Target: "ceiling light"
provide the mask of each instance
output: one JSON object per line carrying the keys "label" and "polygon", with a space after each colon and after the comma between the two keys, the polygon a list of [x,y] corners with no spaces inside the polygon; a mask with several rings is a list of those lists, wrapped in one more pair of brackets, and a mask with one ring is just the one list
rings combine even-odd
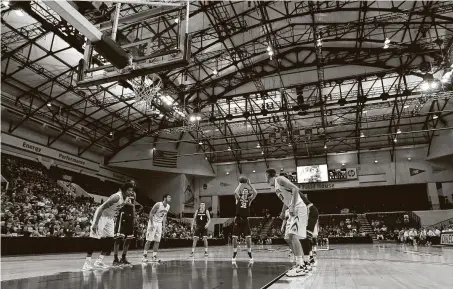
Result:
{"label": "ceiling light", "polygon": [[327,149],[327,144],[325,144],[324,147],[324,149]]}
{"label": "ceiling light", "polygon": [[290,147],[292,147],[292,144],[290,143],[287,145]]}
{"label": "ceiling light", "polygon": [[320,47],[324,44],[322,44],[322,39],[317,39],[317,41],[316,46]]}
{"label": "ceiling light", "polygon": [[395,143],[397,143],[397,138],[395,137],[393,141]]}
{"label": "ceiling light", "polygon": [[283,171],[284,169],[285,168],[281,168],[280,171]]}
{"label": "ceiling light", "polygon": [[51,102],[48,102],[47,105],[49,107],[53,106],[52,105]]}
{"label": "ceiling light", "polygon": [[20,17],[23,17],[25,15],[22,10],[15,10],[15,14]]}
{"label": "ceiling light", "polygon": [[363,114],[367,114],[367,110],[363,110],[365,111],[362,111]]}
{"label": "ceiling light", "polygon": [[345,166],[345,163],[340,164],[343,166]]}
{"label": "ceiling light", "polygon": [[425,81],[425,82],[422,83],[421,88],[426,91],[427,90],[431,89],[430,88],[430,84],[429,83]]}
{"label": "ceiling light", "polygon": [[363,132],[361,132],[360,135],[361,138],[364,138],[365,136]]}
{"label": "ceiling light", "polygon": [[201,145],[203,145],[203,141],[201,140],[199,140],[198,144]]}
{"label": "ceiling light", "polygon": [[227,172],[226,171],[226,175],[229,175],[231,173]]}
{"label": "ceiling light", "polygon": [[378,162],[378,160],[376,160],[373,162],[377,164]]}
{"label": "ceiling light", "polygon": [[205,160],[208,160],[207,156],[206,158],[205,156]]}
{"label": "ceiling light", "polygon": [[401,129],[397,129],[396,133],[399,134],[401,134]]}
{"label": "ceiling light", "polygon": [[231,151],[231,147],[227,147],[229,148],[226,150]]}
{"label": "ceiling light", "polygon": [[260,144],[258,143],[256,147],[256,148],[260,148]]}
{"label": "ceiling light", "polygon": [[215,68],[212,72],[213,75],[217,75],[218,73],[218,72]]}
{"label": "ceiling light", "polygon": [[267,50],[268,52],[272,51],[272,47],[269,45],[268,44]]}
{"label": "ceiling light", "polygon": [[408,157],[407,160],[410,161],[413,159],[410,157]]}
{"label": "ceiling light", "polygon": [[175,23],[179,23],[179,18],[176,18],[175,21]]}
{"label": "ceiling light", "polygon": [[257,171],[253,170],[253,174],[254,173]]}
{"label": "ceiling light", "polygon": [[389,45],[388,44],[384,44],[383,48],[386,49],[390,48],[389,47]]}
{"label": "ceiling light", "polygon": [[113,132],[110,132],[109,135],[112,136],[113,136]]}
{"label": "ceiling light", "polygon": [[384,42],[386,44],[390,44],[391,42],[392,41],[388,38],[386,38]]}
{"label": "ceiling light", "polygon": [[434,114],[433,117],[433,119],[438,119],[438,115]]}
{"label": "ceiling light", "polygon": [[261,154],[264,155],[264,151],[263,150]]}

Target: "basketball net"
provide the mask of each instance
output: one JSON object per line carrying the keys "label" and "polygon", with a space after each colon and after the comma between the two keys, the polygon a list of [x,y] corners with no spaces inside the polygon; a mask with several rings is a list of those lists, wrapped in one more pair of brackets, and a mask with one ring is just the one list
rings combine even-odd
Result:
{"label": "basketball net", "polygon": [[135,95],[135,106],[139,107],[145,111],[151,110],[153,107],[152,101],[153,101],[155,97],[159,95],[162,87],[162,79],[156,74],[149,75],[138,77],[130,79],[131,84],[132,84]]}

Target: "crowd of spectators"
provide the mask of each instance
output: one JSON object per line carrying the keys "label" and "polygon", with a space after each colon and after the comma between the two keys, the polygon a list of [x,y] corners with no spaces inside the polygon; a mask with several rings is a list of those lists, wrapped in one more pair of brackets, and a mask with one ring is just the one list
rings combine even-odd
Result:
{"label": "crowd of spectators", "polygon": [[355,214],[350,214],[348,215],[331,215],[321,216],[319,222],[318,234],[320,238],[339,237],[353,237],[366,236],[366,233],[362,227],[357,219]]}

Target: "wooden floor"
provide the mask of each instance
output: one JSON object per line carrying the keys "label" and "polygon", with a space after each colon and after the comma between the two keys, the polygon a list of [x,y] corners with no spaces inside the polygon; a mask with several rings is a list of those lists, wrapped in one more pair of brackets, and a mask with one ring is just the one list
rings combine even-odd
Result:
{"label": "wooden floor", "polygon": [[[77,288],[96,289],[100,288],[107,289],[178,289],[182,288],[195,289],[258,289],[266,286],[271,289],[314,288],[353,288],[362,289],[381,288],[385,289],[400,288],[452,288],[453,280],[453,248],[434,248],[406,246],[392,244],[367,245],[333,245],[329,251],[319,251],[317,267],[308,276],[295,278],[284,277],[284,274],[290,265],[286,246],[254,246],[255,263],[250,267],[243,247],[238,254],[237,269],[231,265],[232,248],[227,246],[210,248],[210,258],[204,259],[202,247],[198,249],[194,260],[188,258],[189,249],[169,249],[161,251],[159,257],[163,262],[157,265],[153,264],[141,265],[141,251],[130,252],[129,260],[135,265],[131,268],[100,270],[86,272],[80,271],[84,261],[84,254],[47,255],[12,257],[2,257],[1,264],[1,288],[22,289],[36,289],[40,288],[71,289]],[[106,263],[111,264],[112,256],[106,258]]]}

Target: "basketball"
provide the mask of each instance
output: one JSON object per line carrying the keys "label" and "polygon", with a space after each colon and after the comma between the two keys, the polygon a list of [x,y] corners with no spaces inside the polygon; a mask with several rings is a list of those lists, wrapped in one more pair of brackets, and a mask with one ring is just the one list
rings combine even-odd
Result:
{"label": "basketball", "polygon": [[244,176],[240,176],[239,178],[239,182],[242,183],[247,183],[248,182],[248,178]]}

